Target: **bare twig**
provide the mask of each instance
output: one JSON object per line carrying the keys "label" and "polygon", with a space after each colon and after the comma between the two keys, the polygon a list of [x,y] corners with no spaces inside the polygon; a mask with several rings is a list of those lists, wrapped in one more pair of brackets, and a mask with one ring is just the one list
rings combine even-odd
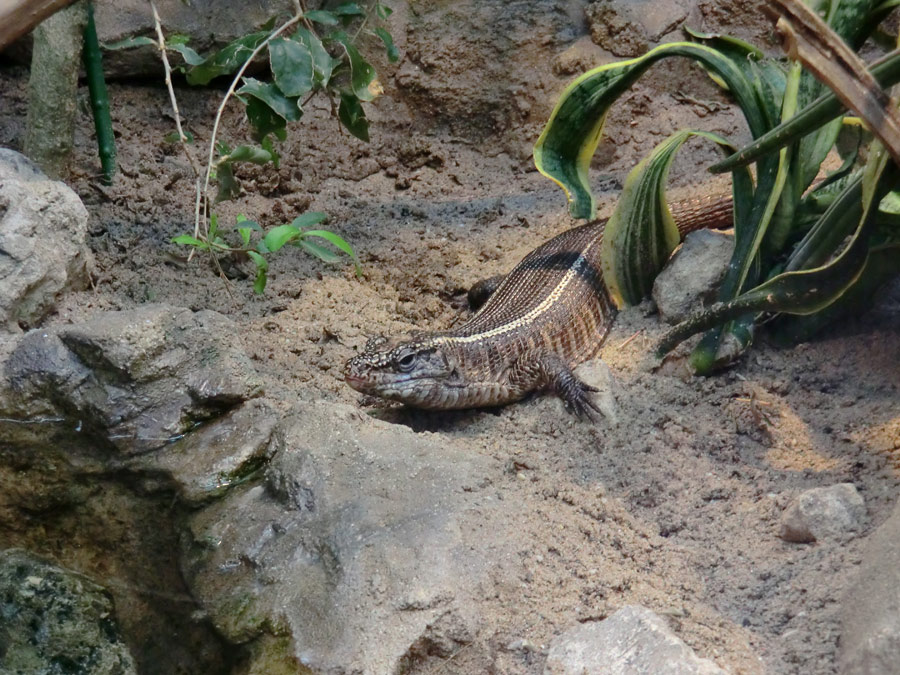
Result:
{"label": "bare twig", "polygon": [[187,147],[187,137],[183,131],[181,118],[171,76],[172,70],[167,55],[166,45],[160,18],[154,0],[148,0],[152,10],[159,49],[165,72],[165,83],[169,92],[170,100],[181,145],[194,173],[197,178],[201,176],[199,166]]}
{"label": "bare twig", "polygon": [[199,222],[201,198],[200,186],[201,172],[196,160],[191,153],[187,145],[187,138],[183,130],[180,114],[171,76],[172,72],[171,66],[167,56],[165,41],[160,18],[154,0],[149,0],[152,11],[158,41],[158,45],[165,72],[165,81],[169,94],[180,143],[184,153],[194,174],[195,180],[195,188],[197,197],[195,201],[195,223]]}

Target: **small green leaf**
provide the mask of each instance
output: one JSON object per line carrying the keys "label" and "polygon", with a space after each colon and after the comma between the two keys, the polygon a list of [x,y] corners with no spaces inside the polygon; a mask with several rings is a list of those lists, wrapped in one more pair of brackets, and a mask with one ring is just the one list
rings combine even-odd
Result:
{"label": "small green leaf", "polygon": [[336,32],[330,37],[343,46],[349,59],[351,72],[351,87],[354,94],[362,101],[370,101],[374,99],[377,93],[374,89],[374,84],[377,84],[375,70],[362,56],[353,44],[351,39],[345,32]]}
{"label": "small green leaf", "polygon": [[180,235],[171,239],[171,242],[182,245],[189,245],[201,250],[204,250],[208,249],[208,243],[189,235]]}
{"label": "small green leaf", "polygon": [[305,13],[304,17],[309,20],[324,25],[337,25],[338,20],[332,12],[321,10],[310,10]]}
{"label": "small green leaf", "polygon": [[244,84],[236,93],[255,98],[263,102],[276,114],[288,121],[299,121],[302,116],[298,98],[285,96],[274,83],[260,81],[254,78],[247,77],[243,79]]}
{"label": "small green leaf", "polygon": [[220,164],[244,161],[256,164],[264,164],[270,162],[272,159],[270,152],[259,147],[246,145],[241,145],[236,148],[226,155],[218,160]]}
{"label": "small green leaf", "polygon": [[237,198],[240,194],[240,184],[234,175],[232,165],[226,162],[219,165],[217,171],[217,181],[218,191],[215,201],[218,202],[226,201]]}
{"label": "small green leaf", "polygon": [[222,75],[232,73],[241,67],[256,48],[267,39],[271,27],[268,23],[264,30],[244,36],[233,41],[217,52],[205,58],[199,63],[193,64],[187,69],[186,78],[190,85],[206,85],[212,80]]}
{"label": "small green leaf", "polygon": [[291,224],[301,230],[307,227],[321,223],[327,219],[327,214],[320,212],[307,212],[302,214],[294,219]]}
{"label": "small green leaf", "polygon": [[177,43],[172,43],[168,40],[166,44],[167,48],[180,54],[188,66],[198,66],[206,60],[199,53],[185,44]]}
{"label": "small green leaf", "polygon": [[332,264],[337,262],[340,260],[340,256],[335,252],[311,241],[305,239],[301,239],[292,243],[297,246],[302,248],[327,263]]}
{"label": "small green leaf", "polygon": [[399,58],[399,52],[395,45],[392,37],[388,31],[381,27],[376,27],[373,32],[380,37],[385,46],[388,59],[391,63],[396,62]]}
{"label": "small green leaf", "polygon": [[217,234],[218,230],[218,217],[216,213],[212,213],[210,217],[210,222],[208,232],[208,240],[214,240]]}
{"label": "small green leaf", "polygon": [[361,275],[361,268],[355,252],[348,242],[338,235],[328,230],[310,230],[302,233],[304,238],[313,237],[318,237],[323,239],[348,255],[353,260],[357,275]]}
{"label": "small green leaf", "polygon": [[[168,143],[175,143],[180,141],[179,135],[177,131],[173,131],[166,135],[163,140]],[[194,138],[190,131],[185,131],[185,142],[189,144],[194,144]]]}
{"label": "small green leaf", "polygon": [[241,237],[243,243],[245,247],[248,246],[251,238],[252,229],[248,227],[237,227],[238,231]]}
{"label": "small green leaf", "polygon": [[157,45],[157,41],[148,37],[140,36],[133,36],[127,38],[109,43],[102,43],[102,47],[108,51],[113,51],[132,48],[140,46],[151,45]]}
{"label": "small green leaf", "polygon": [[254,282],[253,289],[255,293],[260,294],[264,292],[267,282],[268,263],[262,255],[254,251],[247,251],[248,255],[253,261],[257,270],[257,275]]}
{"label": "small green leaf", "polygon": [[312,56],[306,45],[291,39],[280,38],[270,41],[268,48],[271,68],[275,82],[283,94],[288,97],[300,97],[313,89],[313,65]]}
{"label": "small green leaf", "polygon": [[356,2],[348,2],[340,5],[332,10],[332,13],[337,16],[364,16],[365,13]]}
{"label": "small green leaf", "polygon": [[271,252],[276,252],[286,244],[301,235],[300,231],[297,227],[288,224],[284,224],[275,227],[268,231],[262,240],[267,250]]}
{"label": "small green leaf", "polygon": [[270,154],[273,163],[275,168],[278,169],[280,164],[280,155],[275,148],[271,137],[267,136],[261,140],[261,147]]}
{"label": "small green leaf", "polygon": [[383,20],[387,19],[394,11],[389,7],[380,2],[376,2],[375,7],[377,16]]}
{"label": "small green leaf", "polygon": [[316,87],[321,88],[325,87],[329,82],[335,66],[339,61],[333,59],[317,36],[304,27],[299,27],[295,32],[291,39],[298,41],[306,47],[312,56],[313,66],[313,77]]}
{"label": "small green leaf", "polygon": [[369,124],[359,100],[354,94],[347,92],[341,92],[340,96],[341,100],[338,112],[339,119],[343,126],[354,136],[364,141],[369,142]]}
{"label": "small green leaf", "polygon": [[252,128],[252,137],[263,144],[270,133],[282,140],[286,139],[286,119],[279,115],[263,101],[252,96],[248,101],[245,111]]}

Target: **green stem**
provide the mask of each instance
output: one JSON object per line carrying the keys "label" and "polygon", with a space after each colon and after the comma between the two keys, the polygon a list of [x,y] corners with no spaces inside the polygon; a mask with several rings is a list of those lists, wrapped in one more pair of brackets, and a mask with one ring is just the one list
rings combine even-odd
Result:
{"label": "green stem", "polygon": [[109,99],[102,66],[102,60],[94,18],[93,3],[89,1],[87,5],[87,22],[84,31],[83,57],[98,145],[98,152],[101,164],[103,184],[110,185],[116,170],[116,148],[110,113]]}

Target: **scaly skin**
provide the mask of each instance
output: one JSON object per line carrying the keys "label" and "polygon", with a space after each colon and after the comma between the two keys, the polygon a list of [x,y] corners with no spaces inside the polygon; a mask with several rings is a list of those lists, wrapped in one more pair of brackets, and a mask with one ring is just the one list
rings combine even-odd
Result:
{"label": "scaly skin", "polygon": [[[562,398],[575,414],[591,416],[599,410],[589,393],[596,390],[577,378],[571,369],[597,354],[617,314],[603,280],[598,257],[606,221],[599,221],[563,232],[528,254],[503,280],[471,319],[453,330],[390,339],[383,337],[371,338],[362,353],[350,360],[345,367],[346,383],[360,392],[398,401],[417,408],[440,410],[506,405],[539,390],[551,391]],[[674,204],[671,210],[682,235],[697,229],[731,226],[731,198],[718,195]]]}

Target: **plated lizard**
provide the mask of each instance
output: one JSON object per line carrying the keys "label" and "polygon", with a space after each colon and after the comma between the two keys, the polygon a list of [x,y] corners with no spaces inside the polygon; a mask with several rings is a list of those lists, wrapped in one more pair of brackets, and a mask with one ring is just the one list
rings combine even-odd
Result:
{"label": "plated lizard", "polygon": [[[575,377],[572,368],[597,355],[617,313],[601,274],[599,254],[606,221],[602,220],[567,230],[533,250],[505,277],[473,316],[463,324],[450,330],[391,338],[381,336],[370,339],[361,353],[347,362],[344,373],[347,384],[360,392],[398,401],[417,408],[439,410],[496,406],[520,400],[533,391],[551,391],[563,399],[569,409],[581,416],[600,410],[589,394],[597,390]],[[732,197],[719,194],[673,203],[670,207],[681,236],[698,229],[730,227],[732,216]]]}

